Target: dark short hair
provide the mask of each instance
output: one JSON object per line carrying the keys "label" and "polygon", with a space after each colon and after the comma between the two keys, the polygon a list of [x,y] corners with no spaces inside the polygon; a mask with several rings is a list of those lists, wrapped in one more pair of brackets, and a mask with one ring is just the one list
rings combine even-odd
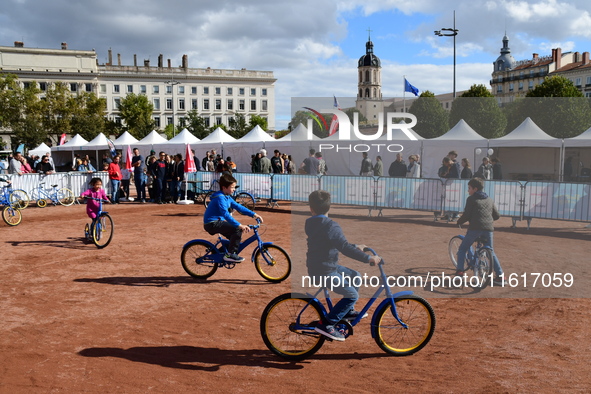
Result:
{"label": "dark short hair", "polygon": [[322,190],[316,190],[309,194],[309,203],[310,207],[314,212],[315,214],[320,215],[326,214],[330,210],[331,202],[331,197],[329,192]]}
{"label": "dark short hair", "polygon": [[219,180],[219,183],[221,187],[228,187],[234,183],[237,183],[237,181],[232,175],[228,174],[222,174]]}
{"label": "dark short hair", "polygon": [[477,178],[472,178],[468,183],[469,186],[478,190],[479,191],[483,190],[484,186],[484,179],[476,177]]}
{"label": "dark short hair", "polygon": [[95,177],[91,179],[89,183],[92,187],[93,186],[98,182],[101,182],[102,184],[102,179],[98,177]]}
{"label": "dark short hair", "polygon": [[316,150],[312,148],[309,150],[309,154],[312,155],[314,155],[316,151],[314,151]]}

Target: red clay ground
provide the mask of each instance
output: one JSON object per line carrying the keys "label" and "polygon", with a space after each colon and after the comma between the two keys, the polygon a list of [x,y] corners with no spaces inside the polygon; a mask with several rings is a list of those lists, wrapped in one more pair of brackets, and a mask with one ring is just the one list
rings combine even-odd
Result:
{"label": "red clay ground", "polygon": [[[591,384],[589,362],[591,330],[590,299],[517,298],[517,289],[511,298],[464,299],[428,297],[437,315],[437,328],[431,342],[416,355],[400,358],[388,357],[376,346],[369,333],[369,322],[364,321],[345,343],[327,343],[313,358],[300,362],[287,362],[268,352],[259,335],[259,318],[266,304],[274,297],[290,290],[290,283],[270,284],[263,280],[249,262],[230,270],[221,269],[205,283],[193,280],[182,269],[179,258],[183,243],[193,238],[212,238],[201,230],[203,207],[130,203],[108,207],[117,226],[112,244],[101,251],[81,239],[86,218],[83,206],[35,208],[25,209],[23,223],[13,229],[0,222],[0,313],[0,393],[61,392],[337,392],[525,392],[588,391]],[[336,209],[335,217],[348,222],[346,231],[353,242],[396,248],[396,260],[389,265],[390,273],[415,266],[424,274],[425,270],[451,272],[446,242],[459,231],[453,224],[433,223],[430,213],[387,211],[385,218],[374,221],[377,231],[370,231],[363,210]],[[495,239],[497,251],[507,273],[532,271],[540,259],[581,265],[589,263],[591,229],[583,228],[585,224],[536,220],[528,232],[522,223],[510,230],[511,220],[503,217],[498,224]],[[269,227],[263,238],[291,249],[290,211],[260,211]]]}

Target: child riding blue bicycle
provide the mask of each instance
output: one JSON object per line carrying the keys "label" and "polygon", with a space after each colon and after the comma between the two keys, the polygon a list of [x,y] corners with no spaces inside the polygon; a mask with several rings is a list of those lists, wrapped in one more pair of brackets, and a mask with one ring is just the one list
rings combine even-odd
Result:
{"label": "child riding blue bicycle", "polygon": [[245,259],[237,254],[241,242],[242,234],[250,231],[249,227],[242,224],[233,218],[231,211],[235,210],[244,215],[263,221],[262,217],[245,207],[237,203],[232,197],[235,190],[237,181],[231,174],[223,174],[219,180],[221,190],[213,194],[204,214],[204,228],[210,235],[220,234],[229,239],[229,244],[227,252],[224,256],[224,261],[233,262],[241,262]]}
{"label": "child riding blue bicycle", "polygon": [[350,279],[343,281],[342,286],[331,288],[335,293],[343,295],[344,298],[337,302],[325,318],[316,326],[315,331],[333,340],[344,341],[346,337],[333,326],[343,319],[350,320],[357,318],[360,313],[354,310],[354,306],[359,297],[357,287],[352,286],[353,283],[361,283],[354,277],[361,277],[358,272],[338,264],[339,251],[349,258],[373,265],[378,264],[382,259],[376,255],[369,255],[363,252],[365,245],[356,245],[349,243],[345,237],[341,228],[337,223],[330,219],[326,215],[330,209],[331,201],[329,192],[322,190],[316,190],[309,195],[310,210],[313,216],[307,219],[305,225],[305,232],[308,237],[307,266],[309,276],[322,277],[322,281],[334,276]]}

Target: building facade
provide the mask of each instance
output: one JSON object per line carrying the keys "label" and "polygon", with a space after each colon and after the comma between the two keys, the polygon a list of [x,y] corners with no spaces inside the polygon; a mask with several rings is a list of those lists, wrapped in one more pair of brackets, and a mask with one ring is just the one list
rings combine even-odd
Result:
{"label": "building facade", "polygon": [[15,42],[14,47],[0,46],[0,73],[9,73],[17,75],[21,84],[37,82],[43,92],[52,84],[59,81],[66,83],[72,95],[82,91],[91,92],[107,101],[106,117],[120,123],[119,104],[128,93],[144,94],[154,106],[153,117],[157,128],[163,129],[170,124],[179,125],[191,110],[197,110],[200,116],[204,118],[207,126],[227,124],[237,113],[245,115],[247,122],[253,114],[267,119],[269,130],[275,130],[275,79],[272,71],[238,70],[203,68],[189,68],[187,55],[183,55],[180,66],[172,67],[170,58],[164,65],[162,54],[158,58],[158,65],[151,65],[149,60],[144,60],[143,65],[138,65],[136,54],[132,66],[121,64],[121,56],[117,54],[117,64],[113,64],[111,49],[106,64],[99,64],[95,50],[88,51],[70,50],[64,42],[60,49],[25,48],[22,42]]}

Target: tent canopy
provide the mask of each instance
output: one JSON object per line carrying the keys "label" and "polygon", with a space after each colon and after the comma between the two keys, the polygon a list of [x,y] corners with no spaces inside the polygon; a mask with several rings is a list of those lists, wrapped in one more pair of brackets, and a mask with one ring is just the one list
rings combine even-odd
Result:
{"label": "tent canopy", "polygon": [[237,141],[242,142],[253,142],[270,141],[274,141],[276,140],[267,133],[258,125],[256,125],[251,131],[242,137]]}
{"label": "tent canopy", "polygon": [[568,138],[564,140],[564,145],[567,147],[591,147],[591,128],[590,128],[581,134],[577,136],[572,138]]}
{"label": "tent canopy", "polygon": [[78,149],[82,150],[90,150],[109,149],[106,136],[101,133],[98,135],[92,140]]}
{"label": "tent canopy", "polygon": [[154,129],[152,132],[148,134],[148,135],[138,142],[137,141],[136,145],[154,145],[167,143],[167,140],[163,137],[158,134]]}
{"label": "tent canopy", "polygon": [[184,144],[194,144],[199,142],[200,140],[192,134],[185,128],[177,135],[166,143],[169,145],[178,144],[186,145]]}
{"label": "tent canopy", "polygon": [[532,119],[528,117],[516,128],[508,134],[502,137],[495,139],[491,139],[489,143],[491,147],[537,147],[558,148],[562,146],[562,142],[561,139],[551,137],[535,124]]}
{"label": "tent canopy", "polygon": [[134,137],[127,131],[125,131],[121,136],[114,141],[116,148],[122,149],[128,145],[136,144],[139,141]]}
{"label": "tent canopy", "polygon": [[201,140],[201,143],[217,143],[232,142],[236,141],[236,139],[232,137],[219,127],[218,127],[211,133],[208,136]]}
{"label": "tent canopy", "polygon": [[46,154],[46,153],[51,151],[51,148],[44,143],[41,143],[39,146],[34,149],[29,151],[29,155],[34,156],[32,155],[37,155],[41,156]]}
{"label": "tent canopy", "polygon": [[485,141],[486,139],[474,131],[462,118],[455,126],[443,135],[429,140],[430,141],[455,140],[463,141],[467,140],[472,141]]}
{"label": "tent canopy", "polygon": [[54,147],[52,147],[52,151],[66,151],[79,150],[81,146],[85,145],[89,142],[78,134],[76,134],[73,138],[65,143],[65,144]]}

